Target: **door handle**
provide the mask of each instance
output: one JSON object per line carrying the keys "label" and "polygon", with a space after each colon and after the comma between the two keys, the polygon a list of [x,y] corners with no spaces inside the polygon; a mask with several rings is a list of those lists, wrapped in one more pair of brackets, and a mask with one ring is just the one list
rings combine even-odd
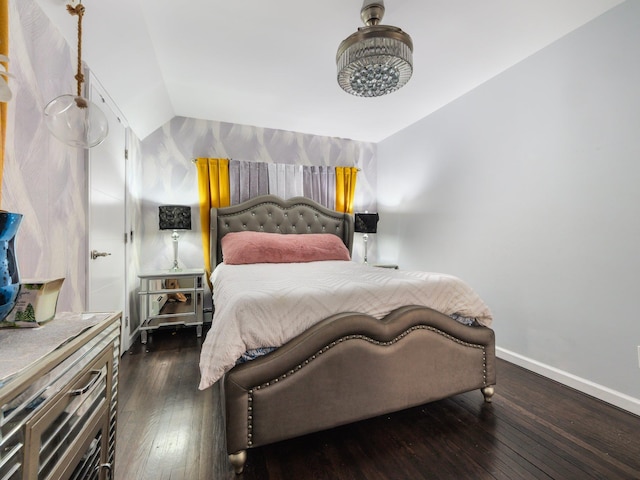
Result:
{"label": "door handle", "polygon": [[99,252],[96,250],[92,250],[90,256],[91,254],[91,259],[94,260],[98,258],[99,257],[105,257],[111,255],[111,253],[105,252]]}

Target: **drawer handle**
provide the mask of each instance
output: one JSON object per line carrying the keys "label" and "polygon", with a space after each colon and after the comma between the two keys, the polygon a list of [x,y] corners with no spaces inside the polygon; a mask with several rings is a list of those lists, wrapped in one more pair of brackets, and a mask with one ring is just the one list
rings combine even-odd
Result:
{"label": "drawer handle", "polygon": [[111,463],[104,463],[97,466],[96,466],[95,470],[99,473],[104,469],[106,469],[107,473],[107,479],[111,479],[112,472],[112,468]]}
{"label": "drawer handle", "polygon": [[91,389],[102,377],[102,370],[92,370],[91,373],[92,377],[90,381],[82,388],[70,391],[69,394],[71,396],[78,396],[82,395]]}

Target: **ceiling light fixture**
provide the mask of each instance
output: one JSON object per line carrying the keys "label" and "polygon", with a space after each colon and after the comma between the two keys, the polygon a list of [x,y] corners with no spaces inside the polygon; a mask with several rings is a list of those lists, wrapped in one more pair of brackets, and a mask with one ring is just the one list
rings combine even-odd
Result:
{"label": "ceiling light fixture", "polygon": [[340,87],[350,94],[365,97],[372,97],[384,95],[397,90],[406,84],[411,77],[413,69],[412,60],[413,45],[411,37],[399,28],[380,24],[385,11],[383,0],[364,0],[361,12],[361,17],[366,26],[358,28],[358,31],[351,35],[341,42],[337,52],[336,59],[338,73],[337,77]]}
{"label": "ceiling light fixture", "polygon": [[44,110],[45,122],[52,134],[61,141],[72,146],[84,148],[90,148],[98,145],[103,142],[108,133],[108,120],[102,111],[92,102],[82,96],[82,85],[84,78],[82,71],[82,20],[85,12],[85,8],[80,1],[74,8],[71,4],[66,6],[68,12],[73,16],[78,16],[77,72],[75,76],[77,83],[77,95],[66,94],[57,97],[47,104]]}

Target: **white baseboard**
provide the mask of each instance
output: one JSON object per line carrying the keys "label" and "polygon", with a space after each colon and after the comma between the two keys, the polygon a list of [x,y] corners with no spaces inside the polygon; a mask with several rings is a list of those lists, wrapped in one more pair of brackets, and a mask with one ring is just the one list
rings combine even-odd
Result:
{"label": "white baseboard", "polygon": [[544,376],[627,411],[640,416],[640,400],[630,396],[595,383],[561,370],[523,356],[500,347],[496,347],[496,356],[502,359]]}
{"label": "white baseboard", "polygon": [[122,357],[134,344],[138,339],[140,335],[140,330],[138,326],[133,332],[130,332],[129,337],[129,345],[127,349],[121,352],[120,353]]}

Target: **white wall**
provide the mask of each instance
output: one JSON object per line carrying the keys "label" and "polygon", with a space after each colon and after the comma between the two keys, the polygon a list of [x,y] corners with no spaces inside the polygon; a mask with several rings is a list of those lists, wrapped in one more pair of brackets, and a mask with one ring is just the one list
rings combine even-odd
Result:
{"label": "white wall", "polygon": [[636,310],[640,292],[640,57],[640,2],[628,1],[498,76],[434,114],[378,144],[379,261],[399,263],[401,268],[448,272],[466,279],[492,307],[499,354],[640,414],[640,373],[638,354],[640,323]]}

